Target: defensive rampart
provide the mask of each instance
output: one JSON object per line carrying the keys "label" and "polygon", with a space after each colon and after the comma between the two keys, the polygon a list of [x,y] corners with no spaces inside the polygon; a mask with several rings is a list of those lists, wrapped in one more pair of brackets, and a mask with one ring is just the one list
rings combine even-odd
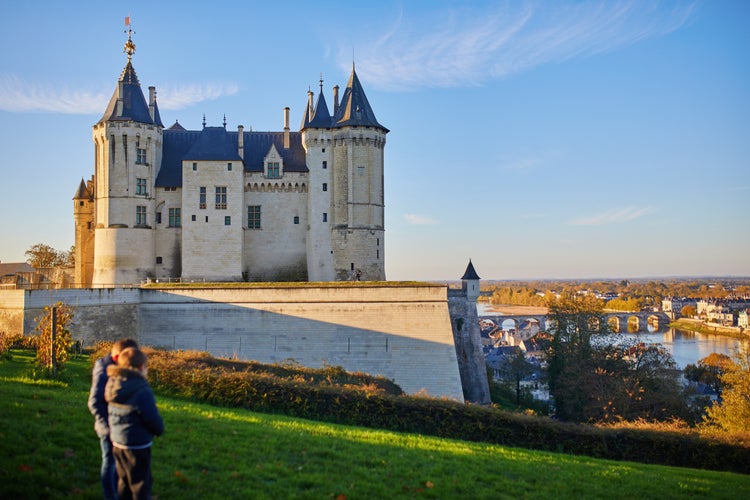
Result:
{"label": "defensive rampart", "polygon": [[0,291],[0,330],[15,332],[22,323],[26,334],[33,330],[33,319],[47,305],[62,301],[74,308],[73,337],[86,345],[127,336],[136,337],[142,344],[177,349],[205,350],[215,355],[269,362],[293,361],[305,366],[339,365],[350,371],[360,371],[393,379],[408,393],[424,392],[432,396],[464,400],[448,305],[447,288],[437,284],[335,284],[273,285],[230,288],[180,288],[100,289],[32,291]]}

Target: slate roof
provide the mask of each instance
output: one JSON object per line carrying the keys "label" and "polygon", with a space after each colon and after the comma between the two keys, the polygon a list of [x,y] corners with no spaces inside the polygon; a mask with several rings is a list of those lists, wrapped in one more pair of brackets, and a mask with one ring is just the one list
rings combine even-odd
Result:
{"label": "slate roof", "polygon": [[319,128],[339,128],[349,126],[361,126],[378,127],[386,132],[390,131],[378,122],[365,94],[353,66],[350,77],[335,116],[331,116],[321,89],[316,106],[311,109],[311,105],[306,106],[300,129],[303,130],[308,127]]}
{"label": "slate roof", "polygon": [[318,128],[330,128],[332,118],[328,109],[323,93],[319,92],[318,101],[315,107],[314,113],[307,126]]}
{"label": "slate roof", "polygon": [[[118,81],[118,85],[115,90],[106,109],[104,114],[98,123],[106,121],[132,121],[149,124],[161,125],[161,121],[158,113],[158,109],[154,110],[158,121],[152,120],[149,110],[148,104],[143,94],[135,71],[129,60]],[[122,108],[118,114],[117,103],[122,100]]]}
{"label": "slate roof", "polygon": [[389,131],[378,122],[365,94],[353,66],[351,74],[336,114],[333,118],[333,128],[338,128],[348,126],[367,126],[380,128],[387,132]]}
{"label": "slate roof", "polygon": [[305,153],[301,140],[301,132],[290,132],[290,148],[284,149],[284,132],[265,132],[243,131],[244,149],[244,160],[240,158],[237,152],[238,146],[238,131],[228,131],[222,127],[206,127],[198,131],[186,130],[178,123],[163,131],[162,163],[155,183],[156,187],[180,187],[182,183],[182,161],[205,161],[209,160],[242,162],[246,172],[262,172],[264,159],[273,144],[282,158],[285,172],[308,172]]}
{"label": "slate roof", "polygon": [[17,273],[24,272],[33,272],[34,268],[26,262],[22,262],[18,263],[0,263],[0,276],[4,276],[13,275]]}
{"label": "slate roof", "polygon": [[76,194],[73,199],[75,200],[80,199],[91,199],[92,196],[84,180],[82,179]]}
{"label": "slate roof", "polygon": [[477,274],[471,261],[472,260],[470,260],[464,274],[461,278],[461,280],[479,280],[480,278]]}

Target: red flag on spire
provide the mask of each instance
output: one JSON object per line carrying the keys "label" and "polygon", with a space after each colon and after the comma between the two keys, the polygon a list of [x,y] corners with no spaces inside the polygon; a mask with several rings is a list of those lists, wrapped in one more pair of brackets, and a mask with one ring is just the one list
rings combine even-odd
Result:
{"label": "red flag on spire", "polygon": [[125,24],[126,26],[130,26],[130,17],[128,16],[126,17],[125,18]]}

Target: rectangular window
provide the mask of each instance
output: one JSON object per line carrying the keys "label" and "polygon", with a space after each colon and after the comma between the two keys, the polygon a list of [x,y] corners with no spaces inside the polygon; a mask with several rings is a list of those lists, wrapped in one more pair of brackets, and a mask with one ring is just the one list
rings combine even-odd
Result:
{"label": "rectangular window", "polygon": [[169,227],[181,227],[181,208],[169,208]]}
{"label": "rectangular window", "polygon": [[299,216],[294,216],[293,221],[294,224],[297,225],[299,224]]}
{"label": "rectangular window", "polygon": [[327,191],[328,186],[327,183],[323,183],[322,185],[322,189],[324,192]]}
{"label": "rectangular window", "polygon": [[157,256],[156,259],[156,264],[162,264],[163,260],[161,256]]}
{"label": "rectangular window", "polygon": [[145,178],[137,178],[136,181],[136,195],[147,195],[146,180]]}
{"label": "rectangular window", "polygon": [[322,167],[323,169],[327,169],[327,161],[323,161],[322,163]]}
{"label": "rectangular window", "polygon": [[193,162],[192,166],[192,170],[195,171],[197,171],[197,163],[195,162]]}
{"label": "rectangular window", "polygon": [[267,178],[275,179],[280,178],[280,173],[279,162],[268,162],[267,165]]}
{"label": "rectangular window", "polygon": [[215,209],[227,209],[227,188],[223,186],[215,186]]}
{"label": "rectangular window", "polygon": [[146,149],[140,147],[140,140],[137,140],[136,145],[136,164],[143,164],[143,165],[147,164],[146,155]]}
{"label": "rectangular window", "polygon": [[156,212],[155,216],[156,224],[161,224],[162,221],[161,212]]}
{"label": "rectangular window", "polygon": [[232,164],[230,161],[227,165],[227,169],[228,171],[232,171]]}
{"label": "rectangular window", "polygon": [[323,213],[323,217],[322,218],[323,222],[327,222],[327,213]]}
{"label": "rectangular window", "polygon": [[146,224],[146,206],[137,206],[136,209],[136,226],[145,226]]}
{"label": "rectangular window", "polygon": [[199,187],[199,209],[205,209],[206,207],[206,187]]}
{"label": "rectangular window", "polygon": [[261,229],[261,205],[249,205],[248,208],[248,229]]}
{"label": "rectangular window", "polygon": [[227,226],[231,225],[231,216],[225,216],[224,220],[224,224]]}

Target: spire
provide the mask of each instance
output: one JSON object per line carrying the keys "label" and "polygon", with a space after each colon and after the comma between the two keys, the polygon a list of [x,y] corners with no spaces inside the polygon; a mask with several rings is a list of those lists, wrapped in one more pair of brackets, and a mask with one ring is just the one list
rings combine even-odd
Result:
{"label": "spire", "polygon": [[88,200],[92,198],[91,194],[83,178],[82,178],[77,191],[73,199],[76,200]]}
{"label": "spire", "polygon": [[131,121],[149,124],[159,124],[155,120],[156,115],[152,116],[147,102],[144,96],[137,76],[131,61],[132,56],[135,51],[135,46],[131,37],[135,32],[129,28],[130,24],[129,18],[126,19],[128,39],[123,50],[128,56],[128,61],[119,78],[118,84],[102,117],[98,122],[109,121]]}
{"label": "spire", "polygon": [[132,35],[135,34],[130,25],[130,18],[129,16],[125,18],[125,26],[128,28],[123,32],[128,34],[128,38],[124,46],[123,52],[127,54],[129,63],[136,49],[136,47],[132,39]]}
{"label": "spire", "polygon": [[361,84],[357,76],[353,62],[351,74],[339,106],[333,119],[333,127],[356,126],[365,126],[376,127],[388,132],[388,129],[379,124],[365,94]]}

